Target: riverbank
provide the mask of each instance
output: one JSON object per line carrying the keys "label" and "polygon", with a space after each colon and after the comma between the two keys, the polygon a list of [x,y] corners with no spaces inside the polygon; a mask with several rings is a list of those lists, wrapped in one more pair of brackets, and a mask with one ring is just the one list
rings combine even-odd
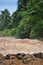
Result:
{"label": "riverbank", "polygon": [[20,53],[16,54],[9,54],[5,56],[4,57],[1,53],[0,56],[0,65],[37,65],[35,64],[39,65],[43,65],[43,53],[41,53],[29,54]]}

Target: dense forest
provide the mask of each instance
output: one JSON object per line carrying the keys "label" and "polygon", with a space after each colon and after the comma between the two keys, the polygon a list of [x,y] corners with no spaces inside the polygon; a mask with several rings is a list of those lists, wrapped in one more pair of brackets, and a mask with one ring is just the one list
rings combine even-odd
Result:
{"label": "dense forest", "polygon": [[0,19],[0,36],[13,36],[17,38],[43,38],[43,0],[18,0],[17,4],[18,4],[17,10],[15,12],[14,11],[12,15],[10,15],[10,11],[9,13],[8,9],[6,9],[2,11],[1,10]]}

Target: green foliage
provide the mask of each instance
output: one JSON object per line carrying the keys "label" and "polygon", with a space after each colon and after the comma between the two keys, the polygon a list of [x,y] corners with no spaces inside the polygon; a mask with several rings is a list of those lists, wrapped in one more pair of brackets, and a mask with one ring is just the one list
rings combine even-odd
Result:
{"label": "green foliage", "polygon": [[7,27],[10,31],[13,27],[13,22],[9,22],[9,23]]}
{"label": "green foliage", "polygon": [[17,27],[19,22],[22,18],[21,13],[20,14],[17,10],[17,12],[14,12],[12,15],[13,27]]}
{"label": "green foliage", "polygon": [[31,28],[28,21],[30,20],[29,16],[28,18],[26,17],[24,18],[20,21],[20,22],[18,27],[16,31],[16,36],[20,38],[29,38],[29,36]]}
{"label": "green foliage", "polygon": [[4,31],[5,27],[6,29],[9,23],[10,21],[11,23],[11,19],[9,11],[6,9],[3,11],[1,11],[1,20],[0,18],[2,28],[3,28]]}
{"label": "green foliage", "polygon": [[10,36],[10,30],[9,29],[5,29],[2,33],[2,36]]}
{"label": "green foliage", "polygon": [[38,22],[37,23],[34,27],[32,27],[30,34],[30,38],[43,38],[43,20],[42,20]]}
{"label": "green foliage", "polygon": [[[12,13],[14,14],[11,15],[11,17],[9,12],[6,8],[4,11],[3,10],[0,16],[0,30],[1,32],[2,30],[4,35],[9,35],[16,36],[18,38],[43,38],[43,0],[18,0],[18,6],[16,11]],[[3,31],[3,30],[4,30],[5,31]],[[7,32],[8,32],[8,33],[7,34]]]}
{"label": "green foliage", "polygon": [[12,28],[10,32],[11,35],[14,36],[16,32],[16,29],[14,28]]}
{"label": "green foliage", "polygon": [[[4,35],[9,36],[10,34],[10,30],[6,29],[5,29],[3,33]],[[6,35],[6,33],[7,33],[7,34]]]}

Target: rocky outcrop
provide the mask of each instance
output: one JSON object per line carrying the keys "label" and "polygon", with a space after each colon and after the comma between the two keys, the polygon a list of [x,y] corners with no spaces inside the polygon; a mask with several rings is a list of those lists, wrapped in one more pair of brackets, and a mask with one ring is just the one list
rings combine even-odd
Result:
{"label": "rocky outcrop", "polygon": [[33,54],[35,57],[43,59],[43,53],[39,52],[40,53],[35,53]]}
{"label": "rocky outcrop", "polygon": [[[4,57],[1,53],[0,56],[0,60],[1,58],[0,63],[0,65],[43,65],[43,61],[42,56],[41,54],[43,53],[37,53],[37,56],[36,53],[31,55],[31,54],[17,53],[19,54],[8,54],[5,56]],[[39,55],[38,56],[38,54],[39,54]],[[3,59],[3,60],[2,61],[2,59]]]}

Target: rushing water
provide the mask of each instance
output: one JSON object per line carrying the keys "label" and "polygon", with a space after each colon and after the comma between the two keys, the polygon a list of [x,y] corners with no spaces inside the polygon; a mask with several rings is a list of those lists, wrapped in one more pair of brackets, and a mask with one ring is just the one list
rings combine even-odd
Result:
{"label": "rushing water", "polygon": [[0,53],[5,54],[3,55],[10,54],[23,53],[27,54],[28,53],[32,54],[38,52],[43,52],[43,41],[36,40],[28,39],[16,39],[12,37],[0,37]]}

